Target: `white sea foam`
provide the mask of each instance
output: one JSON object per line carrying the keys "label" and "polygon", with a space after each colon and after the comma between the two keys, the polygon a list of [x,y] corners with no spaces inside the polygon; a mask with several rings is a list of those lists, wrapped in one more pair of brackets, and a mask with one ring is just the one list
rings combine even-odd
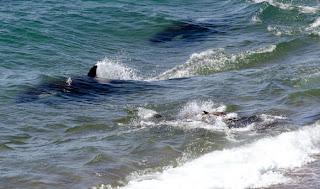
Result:
{"label": "white sea foam", "polygon": [[[153,119],[156,114],[159,114],[154,110],[153,110],[146,108],[142,107],[138,107],[137,109],[137,113],[136,114],[137,118],[136,119],[132,119],[130,123],[133,127],[137,128],[138,130],[143,129],[150,127],[156,126],[158,123]],[[125,132],[132,132],[132,130],[128,131]],[[119,125],[123,125],[121,122]],[[133,131],[136,131],[136,129],[133,129]]]}
{"label": "white sea foam", "polygon": [[169,118],[166,114],[162,119],[157,120],[154,116],[159,113],[154,110],[149,109],[142,107],[137,108],[137,113],[138,119],[132,120],[131,124],[139,128],[143,128],[160,125],[165,125],[183,128],[184,129],[193,129],[202,128],[210,130],[215,130],[224,131],[228,129],[227,125],[224,121],[224,119],[238,116],[234,113],[231,113],[223,117],[219,116],[203,116],[203,111],[213,112],[218,111],[226,111],[226,105],[218,105],[210,101],[192,101],[187,103],[182,108],[177,115],[170,115]]}
{"label": "white sea foam", "polygon": [[212,112],[221,112],[226,111],[226,106],[224,105],[218,105],[211,101],[210,100],[206,101],[201,101],[195,100],[187,103],[183,107],[179,114],[180,119],[181,118],[190,119],[197,119],[200,114],[201,116],[203,111]]}
{"label": "white sea foam", "polygon": [[[279,31],[281,30],[275,27],[268,26],[267,29],[268,31],[273,33],[273,34],[277,36],[281,36],[283,33],[283,31]],[[286,33],[288,33],[287,31]]]}
{"label": "white sea foam", "polygon": [[268,31],[272,33],[276,36],[290,36],[298,34],[302,34],[303,35],[308,34],[308,35],[312,34],[316,35],[320,35],[320,18],[317,18],[316,20],[307,27],[294,27],[294,28],[287,26],[270,26],[270,24],[267,28]]}
{"label": "white sea foam", "polygon": [[298,10],[300,10],[300,12],[308,14],[316,14],[317,12],[318,10],[319,12],[320,7],[318,6],[313,7],[305,6],[297,6]]}
{"label": "white sea foam", "polygon": [[[212,152],[192,161],[175,168],[170,167],[161,172],[147,173],[140,174],[136,173],[131,176],[127,185],[119,188],[129,189],[160,188],[172,189],[181,188],[197,188],[201,189],[218,188],[226,188],[235,189],[250,188],[265,187],[276,184],[290,182],[290,179],[285,176],[285,172],[295,168],[300,167],[313,160],[311,156],[313,154],[319,153],[320,131],[320,122],[316,124],[302,128],[296,131],[286,132],[274,137],[268,137],[246,145],[230,149]],[[111,188],[110,186],[102,185],[101,188]]]}
{"label": "white sea foam", "polygon": [[141,107],[138,108],[138,112],[137,114],[140,119],[148,119],[152,118],[156,113],[157,115],[157,112],[153,110],[148,109]]}
{"label": "white sea foam", "polygon": [[319,6],[309,7],[311,6],[294,5],[290,3],[284,3],[278,2],[274,0],[251,0],[255,3],[260,3],[265,2],[271,5],[279,8],[285,10],[297,10],[302,13],[309,14],[316,14],[320,7]]}
{"label": "white sea foam", "polygon": [[318,17],[310,26],[311,28],[315,28],[320,26],[320,17]]}
{"label": "white sea foam", "polygon": [[106,79],[123,80],[140,80],[143,79],[139,76],[138,75],[136,70],[132,68],[130,68],[122,64],[120,60],[113,60],[106,58],[102,60],[97,62],[97,77],[100,78]]}
{"label": "white sea foam", "polygon": [[312,34],[320,36],[320,17],[318,17],[313,23],[308,26],[310,27],[306,27],[305,30],[307,32],[310,34]]}
{"label": "white sea foam", "polygon": [[73,82],[71,78],[70,77],[66,80],[66,84],[69,86],[71,86],[72,82]]}
{"label": "white sea foam", "polygon": [[246,58],[252,55],[254,55],[266,53],[270,53],[276,49],[276,45],[273,45],[266,47],[255,50],[242,52],[234,54],[227,54],[223,48],[217,49],[211,49],[200,53],[196,53],[192,54],[189,60],[185,64],[179,65],[173,68],[154,78],[154,80],[159,80],[175,78],[188,77],[194,76],[205,75],[223,71],[237,68],[239,62],[250,63],[250,61],[246,62]]}
{"label": "white sea foam", "polygon": [[[186,129],[205,128],[203,129],[214,130],[219,130],[219,131],[228,129],[228,127],[224,120],[226,116],[222,117],[223,116],[205,116],[203,115],[203,111],[212,112],[222,112],[226,111],[226,106],[222,104],[216,104],[213,102],[209,100],[210,101],[200,101],[194,100],[196,101],[191,101],[189,102],[185,105],[183,107],[177,116],[177,119],[172,121],[168,121],[167,124],[173,126],[181,127]],[[232,117],[236,117],[238,115],[234,114],[228,114],[227,116]]]}
{"label": "white sea foam", "polygon": [[154,116],[159,113],[153,110],[141,107],[138,108],[137,115],[139,117],[130,123],[138,128],[145,128],[153,126],[164,125],[182,128],[187,130],[190,129],[198,129],[200,128],[209,130],[229,133],[230,132],[245,132],[263,128],[276,122],[280,120],[286,119],[285,117],[262,114],[258,116],[260,120],[256,123],[250,123],[244,127],[238,128],[234,128],[230,129],[228,126],[227,121],[240,116],[236,113],[228,113],[222,116],[216,116],[212,114],[204,114],[203,111],[210,112],[225,112],[227,107],[222,104],[217,104],[209,100],[205,101],[195,100],[186,103],[180,110],[177,115],[170,115],[169,117],[166,115],[162,115],[161,119],[156,119]]}
{"label": "white sea foam", "polygon": [[252,17],[252,21],[256,23],[262,23],[262,20],[256,15],[255,15]]}
{"label": "white sea foam", "polygon": [[278,1],[270,0],[253,0],[254,3],[260,3],[265,2],[273,6],[280,7],[278,8],[285,9],[290,9],[291,7],[291,5],[277,2]]}
{"label": "white sea foam", "polygon": [[156,77],[152,78],[144,78],[139,75],[137,70],[134,69],[127,66],[123,65],[121,61],[117,59],[112,59],[106,58],[102,60],[97,62],[97,77],[102,79],[103,82],[105,79],[116,80],[140,80],[149,81],[170,79],[174,78],[189,77],[194,76],[205,75],[237,68],[240,61],[241,62],[246,63],[250,63],[250,61],[245,59],[252,55],[268,53],[272,52],[276,49],[276,45],[270,45],[272,46],[264,47],[259,49],[232,54],[226,53],[224,48],[216,49],[212,49],[199,53],[193,53],[190,58],[185,64],[179,65],[173,68],[168,70]]}

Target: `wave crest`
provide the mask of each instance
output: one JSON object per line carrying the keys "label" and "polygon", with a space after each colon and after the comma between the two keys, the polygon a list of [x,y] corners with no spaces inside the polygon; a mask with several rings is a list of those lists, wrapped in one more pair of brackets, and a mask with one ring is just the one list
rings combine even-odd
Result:
{"label": "wave crest", "polygon": [[102,60],[97,62],[97,77],[100,78],[116,80],[142,80],[142,79],[138,74],[137,70],[134,69],[126,66],[122,64],[120,60],[113,60],[106,58],[105,58]]}
{"label": "wave crest", "polygon": [[233,69],[240,68],[246,65],[254,63],[260,60],[258,59],[264,57],[257,57],[257,55],[266,55],[272,52],[276,49],[276,45],[270,45],[272,46],[261,48],[256,50],[243,52],[235,54],[227,54],[223,48],[219,49],[213,49],[205,51],[200,53],[196,53],[192,54],[189,60],[185,64],[179,65],[173,68],[154,78],[155,80],[159,80],[176,78],[206,75]]}
{"label": "wave crest", "polygon": [[[218,151],[214,151],[194,160],[177,167],[168,167],[164,170],[160,172],[157,171],[149,173],[133,173],[128,179],[128,183],[123,187],[117,187],[130,189],[135,188],[255,188],[266,187],[282,183],[288,183],[291,179],[286,175],[286,171],[302,166],[313,161],[312,155],[320,153],[319,149],[320,127],[318,122],[313,125],[305,127],[296,131],[286,132],[274,137],[267,137],[246,145],[234,148]],[[100,188],[114,188],[109,185],[101,185]]]}
{"label": "wave crest", "polygon": [[295,5],[292,3],[286,3],[273,0],[252,0],[252,2],[257,3],[267,3],[272,6],[279,8],[283,10],[296,10],[300,12],[300,13],[309,14],[315,14],[319,11],[320,7],[320,6],[313,6],[299,5]]}

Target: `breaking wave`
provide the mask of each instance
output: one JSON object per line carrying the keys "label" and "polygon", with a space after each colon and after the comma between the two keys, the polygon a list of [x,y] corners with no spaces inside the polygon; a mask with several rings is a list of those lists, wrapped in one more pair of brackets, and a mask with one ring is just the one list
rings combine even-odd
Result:
{"label": "breaking wave", "polygon": [[283,10],[296,10],[302,13],[307,14],[313,14],[317,13],[320,9],[320,6],[316,5],[317,6],[298,5],[294,4],[291,0],[291,3],[287,2],[283,2],[274,0],[252,0],[252,2],[257,3],[267,3],[272,6],[279,8]]}
{"label": "breaking wave", "polygon": [[[250,68],[255,65],[262,64],[269,61],[274,57],[292,50],[294,46],[305,43],[300,39],[295,39],[287,42],[282,42],[272,45],[252,50],[244,51],[245,52],[228,53],[225,48],[211,49],[198,53],[193,53],[190,57],[188,61],[183,64],[178,65],[168,70],[157,76],[152,78],[140,75],[138,70],[136,70],[125,65],[119,60],[115,60],[107,58],[97,62],[98,67],[97,70],[97,74],[98,78],[101,78],[113,80],[126,80],[155,81],[197,76],[211,75],[212,74],[233,70]],[[311,33],[315,33],[320,27],[320,18],[304,30],[309,30]],[[279,31],[273,31],[278,29],[274,27],[268,27],[268,30],[282,33]]]}
{"label": "breaking wave", "polygon": [[122,64],[120,60],[113,60],[106,58],[102,60],[97,62],[97,76],[98,78],[102,78],[116,80],[142,80],[142,77],[139,76],[137,70],[134,69],[126,66]]}
{"label": "breaking wave", "polygon": [[[320,144],[320,123],[316,123],[312,125],[306,126],[296,131],[286,132],[274,137],[267,137],[246,145],[229,149],[214,151],[194,160],[177,167],[168,167],[160,172],[156,171],[152,173],[148,172],[136,172],[127,178],[127,184],[121,188],[131,189],[156,188],[199,188],[203,189],[210,188],[229,188],[233,189],[266,187],[277,184],[291,182],[290,178],[286,176],[286,172],[304,165],[313,161],[312,155],[320,153],[319,142]],[[113,188],[109,185],[102,185],[94,188]]]}
{"label": "breaking wave", "polygon": [[318,14],[320,10],[320,6],[318,3],[310,1],[291,1],[263,0],[253,0],[249,1],[261,5],[259,12],[255,15],[253,15],[251,20],[256,23],[262,23],[267,24],[267,30],[271,33],[276,36],[280,36],[311,35],[315,35],[319,36],[320,31]]}
{"label": "breaking wave", "polygon": [[318,17],[314,22],[310,24],[310,26],[305,29],[308,33],[309,31],[309,34],[311,34],[315,35],[320,36],[320,17]]}
{"label": "breaking wave", "polygon": [[179,65],[173,68],[154,78],[156,80],[160,80],[176,78],[196,76],[207,75],[219,72],[245,67],[251,64],[255,64],[257,61],[261,61],[266,56],[270,55],[276,49],[276,45],[271,45],[271,46],[251,51],[242,52],[233,54],[229,54],[224,51],[226,50],[222,48],[220,49],[213,49],[205,51],[200,53],[196,53],[192,54],[189,60],[185,64]]}
{"label": "breaking wave", "polygon": [[282,26],[276,25],[274,26],[268,25],[267,29],[268,31],[276,36],[293,36],[298,34],[303,35],[311,35],[320,36],[320,17],[318,17],[318,18],[314,20],[315,21],[306,26],[296,27],[286,26]]}
{"label": "breaking wave", "polygon": [[191,55],[189,60],[185,64],[179,65],[173,68],[166,71],[158,76],[151,78],[146,78],[141,76],[138,71],[125,65],[118,59],[115,60],[107,58],[97,62],[97,76],[98,78],[114,80],[142,80],[147,81],[164,80],[176,78],[189,77],[196,76],[207,75],[230,70],[244,68],[257,63],[264,61],[264,58],[268,58],[277,47],[277,45],[272,45],[270,46],[254,50],[230,54],[226,53],[224,48],[216,49],[212,49],[199,53],[195,53]]}

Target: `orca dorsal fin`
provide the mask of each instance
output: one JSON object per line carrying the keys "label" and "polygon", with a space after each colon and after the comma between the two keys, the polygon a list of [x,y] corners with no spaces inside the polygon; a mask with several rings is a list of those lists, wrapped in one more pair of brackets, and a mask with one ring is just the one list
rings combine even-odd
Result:
{"label": "orca dorsal fin", "polygon": [[94,65],[90,70],[87,75],[90,77],[96,77],[96,75],[97,65]]}

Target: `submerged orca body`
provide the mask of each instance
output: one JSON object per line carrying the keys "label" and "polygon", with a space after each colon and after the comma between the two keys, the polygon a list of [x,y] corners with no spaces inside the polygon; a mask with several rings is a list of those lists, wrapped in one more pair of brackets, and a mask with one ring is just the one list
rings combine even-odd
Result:
{"label": "submerged orca body", "polygon": [[176,39],[182,39],[190,41],[192,41],[196,39],[202,38],[212,33],[218,33],[218,32],[222,33],[221,26],[209,24],[200,23],[188,22],[177,22],[179,23],[175,23],[161,31],[152,36],[149,40],[152,42],[165,42],[172,41]]}
{"label": "submerged orca body", "polygon": [[92,100],[98,96],[117,95],[122,95],[132,93],[136,91],[140,91],[154,89],[154,85],[141,81],[119,80],[105,80],[97,78],[97,65],[94,65],[90,70],[87,75],[82,77],[68,78],[55,78],[37,85],[30,88],[24,93],[18,97],[17,102],[26,102],[43,99],[48,99],[48,97],[61,97],[70,100],[79,100],[77,99],[86,100]]}
{"label": "submerged orca body", "polygon": [[232,119],[228,119],[224,121],[228,124],[229,129],[230,128],[241,128],[246,127],[251,124],[253,123],[257,123],[258,124],[262,122],[262,120],[259,116],[255,115],[251,115],[253,116],[247,116],[249,117],[244,116],[238,117]]}
{"label": "submerged orca body", "polygon": [[[242,116],[238,116],[230,118],[226,117],[228,113],[226,112],[212,112],[202,111],[203,120],[207,122],[208,120],[205,118],[210,118],[211,116],[216,117],[222,117],[223,122],[226,123],[227,127],[230,129],[236,129],[248,127],[249,125],[254,124],[254,129],[259,130],[263,130],[276,125],[280,123],[281,122],[276,121],[266,122],[258,115]],[[178,119],[170,115],[162,115],[157,113],[153,115],[152,119],[158,122],[167,121],[177,120],[175,119]]]}

